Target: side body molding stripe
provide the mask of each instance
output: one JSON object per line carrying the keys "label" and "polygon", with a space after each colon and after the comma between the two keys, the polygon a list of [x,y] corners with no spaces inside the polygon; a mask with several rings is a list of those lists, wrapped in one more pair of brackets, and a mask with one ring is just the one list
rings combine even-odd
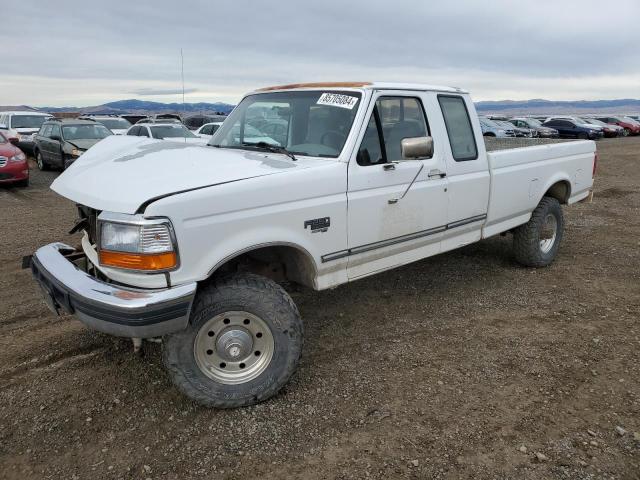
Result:
{"label": "side body molding stripe", "polygon": [[321,259],[323,263],[366,252],[380,248],[382,248],[400,243],[417,239],[439,233],[483,220],[487,218],[487,214],[484,214],[464,219],[441,226],[401,236],[347,249],[323,255]]}

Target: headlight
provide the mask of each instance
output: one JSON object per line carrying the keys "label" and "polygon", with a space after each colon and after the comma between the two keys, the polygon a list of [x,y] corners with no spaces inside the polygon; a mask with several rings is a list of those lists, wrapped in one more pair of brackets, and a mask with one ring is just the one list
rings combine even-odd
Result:
{"label": "headlight", "polygon": [[26,158],[25,154],[21,152],[9,158],[9,161],[17,162],[24,161]]}
{"label": "headlight", "polygon": [[151,219],[145,219],[138,215],[134,216],[102,213],[99,218],[99,265],[139,271],[165,271],[177,268],[178,262],[174,233],[170,222],[167,218]]}
{"label": "headlight", "polygon": [[71,155],[75,157],[78,157],[84,153],[84,151],[76,148],[73,148],[71,151]]}

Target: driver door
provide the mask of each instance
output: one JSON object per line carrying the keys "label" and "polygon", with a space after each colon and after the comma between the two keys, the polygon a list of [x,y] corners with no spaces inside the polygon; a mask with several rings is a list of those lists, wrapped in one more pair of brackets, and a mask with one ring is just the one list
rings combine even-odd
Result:
{"label": "driver door", "polygon": [[[59,166],[63,166],[62,141],[62,133],[60,125],[54,124],[51,131],[50,136],[48,140],[49,148],[48,155],[49,153],[49,160],[51,164]],[[52,137],[57,137],[58,139],[50,138]]]}
{"label": "driver door", "polygon": [[402,139],[431,136],[423,104],[428,101],[421,93],[392,91],[388,93],[377,92],[372,99],[367,116],[366,126],[360,137],[360,147],[349,163],[348,198],[348,278],[352,280],[438,253],[447,217],[447,183],[445,162],[440,146],[435,144],[432,158],[408,159],[402,158]]}

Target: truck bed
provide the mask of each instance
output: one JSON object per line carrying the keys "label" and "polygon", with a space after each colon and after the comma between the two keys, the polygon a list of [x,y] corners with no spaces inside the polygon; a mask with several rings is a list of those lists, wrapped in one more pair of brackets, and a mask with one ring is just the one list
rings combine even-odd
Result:
{"label": "truck bed", "polygon": [[532,212],[543,196],[553,188],[556,195],[561,198],[561,203],[571,204],[587,197],[593,183],[592,176],[594,157],[596,150],[595,142],[584,140],[534,139],[521,139],[515,138],[503,139],[485,138],[491,181],[489,205],[487,219],[483,232],[485,238],[511,229],[527,222]]}
{"label": "truck bed", "polygon": [[486,151],[489,153],[494,151],[505,150],[551,144],[558,143],[563,143],[577,141],[572,139],[534,138],[516,137],[518,138],[506,138],[484,137]]}

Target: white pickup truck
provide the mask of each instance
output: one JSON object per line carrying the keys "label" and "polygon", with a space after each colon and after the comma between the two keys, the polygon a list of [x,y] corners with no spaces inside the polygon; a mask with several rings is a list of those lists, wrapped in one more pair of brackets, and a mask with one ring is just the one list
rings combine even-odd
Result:
{"label": "white pickup truck", "polygon": [[77,204],[80,219],[72,231],[84,231],[79,248],[55,242],[37,250],[31,261],[32,272],[53,312],[70,312],[92,329],[133,339],[163,337],[163,358],[177,388],[196,401],[207,406],[234,407],[261,402],[277,393],[296,370],[303,343],[303,324],[295,305],[281,284],[296,282],[316,290],[330,288],[506,232],[512,233],[516,259],[525,266],[542,267],[554,261],[563,235],[562,207],[589,197],[598,154],[593,141],[528,140],[531,146],[521,147],[522,139],[494,140],[500,149],[488,152],[471,98],[462,89],[411,84],[344,83],[286,85],[259,90],[246,95],[205,147],[134,137],[109,137],[93,147],[55,181],[51,189]]}

